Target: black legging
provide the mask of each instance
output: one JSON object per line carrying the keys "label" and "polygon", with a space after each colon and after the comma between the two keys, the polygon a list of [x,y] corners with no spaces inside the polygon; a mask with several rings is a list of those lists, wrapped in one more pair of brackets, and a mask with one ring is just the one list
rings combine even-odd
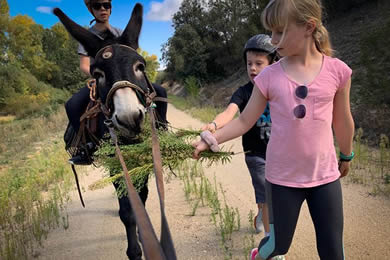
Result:
{"label": "black legging", "polygon": [[259,254],[264,259],[269,259],[274,256],[286,254],[291,244],[298,219],[302,203],[306,200],[314,225],[316,233],[317,249],[321,260],[340,260],[344,259],[343,244],[343,213],[342,194],[340,180],[319,186],[310,188],[293,188],[272,184],[266,181],[266,199],[269,209],[270,231],[270,235],[261,241],[259,247]]}
{"label": "black legging", "polygon": [[65,103],[65,107],[67,115],[69,119],[70,123],[75,131],[77,133],[80,127],[80,119],[82,115],[85,111],[90,100],[90,90],[85,86],[76,93]]}

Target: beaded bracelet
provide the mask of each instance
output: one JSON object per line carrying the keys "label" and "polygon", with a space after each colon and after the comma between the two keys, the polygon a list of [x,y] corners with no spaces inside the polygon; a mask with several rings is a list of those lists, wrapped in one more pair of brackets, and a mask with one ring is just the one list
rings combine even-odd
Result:
{"label": "beaded bracelet", "polygon": [[355,154],[354,154],[353,150],[350,156],[349,154],[348,156],[344,154],[341,152],[339,154],[340,161],[344,161],[348,162],[352,160],[353,159]]}

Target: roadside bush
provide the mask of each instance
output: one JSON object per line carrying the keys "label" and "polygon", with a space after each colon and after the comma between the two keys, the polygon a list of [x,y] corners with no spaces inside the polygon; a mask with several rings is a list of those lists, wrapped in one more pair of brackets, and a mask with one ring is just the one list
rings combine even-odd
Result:
{"label": "roadside bush", "polygon": [[390,19],[387,19],[382,26],[376,28],[366,34],[364,34],[360,43],[361,53],[360,64],[365,68],[364,79],[367,83],[364,88],[361,88],[362,94],[369,103],[377,105],[380,104],[390,104],[390,78],[389,74],[390,68],[390,64],[388,61],[390,57],[390,51],[388,47],[390,44],[390,38],[388,37],[390,34]]}
{"label": "roadside bush", "polygon": [[71,180],[72,174],[66,163],[67,154],[62,147],[62,143],[58,143],[25,161],[17,167],[11,168],[0,172],[0,259],[27,259],[37,244],[41,244],[43,240],[47,235],[49,230],[56,227],[60,224],[60,212],[64,209],[68,196],[71,185]]}
{"label": "roadside bush", "polygon": [[378,0],[345,0],[341,1],[337,0],[322,0],[322,3],[326,11],[327,15],[327,17],[331,18],[336,16],[336,15],[344,12],[354,7],[356,7],[360,6],[365,3],[372,2],[378,2]]}
{"label": "roadside bush", "polygon": [[69,95],[68,91],[60,89],[56,89],[44,83],[37,80],[29,71],[24,69],[17,64],[10,64],[6,65],[0,65],[0,84],[3,88],[0,88],[0,108],[2,112],[22,118],[33,115],[47,115],[56,110],[60,104],[63,104]]}
{"label": "roadside bush", "polygon": [[200,89],[200,85],[196,77],[190,76],[185,79],[184,86],[187,93],[190,98],[197,98],[199,94]]}

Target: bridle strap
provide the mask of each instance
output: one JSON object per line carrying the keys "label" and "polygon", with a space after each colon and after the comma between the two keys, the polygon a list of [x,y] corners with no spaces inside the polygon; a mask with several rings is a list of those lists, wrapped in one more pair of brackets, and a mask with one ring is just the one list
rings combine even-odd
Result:
{"label": "bridle strap", "polygon": [[[140,94],[142,94],[145,99],[145,106],[148,107],[155,101],[166,102],[168,103],[168,98],[158,97],[155,90],[153,86],[150,82],[144,71],[143,73],[145,78],[147,82],[149,90],[152,91],[145,92],[142,88],[135,84],[128,81],[121,81],[115,82],[113,86],[110,90],[106,98],[105,107],[110,108],[112,98],[116,90],[123,88],[129,87],[135,90],[137,95],[141,100]],[[95,56],[95,61],[105,49],[113,46],[117,46],[121,47],[126,48],[134,52],[138,52],[136,50],[129,46],[121,44],[112,44],[102,48],[97,52]],[[96,98],[96,79],[91,79],[93,80],[88,81],[88,86],[91,91],[90,95],[92,100],[92,98]],[[90,84],[95,85],[91,87],[90,88]]]}
{"label": "bridle strap", "polygon": [[116,90],[123,88],[130,88],[134,90],[136,92],[138,92],[144,95],[145,98],[147,95],[144,90],[135,84],[132,83],[128,81],[118,81],[114,83],[114,84],[107,95],[105,104],[107,108],[109,108],[111,104],[111,101]]}
{"label": "bridle strap", "polygon": [[118,46],[130,49],[132,51],[137,53],[137,51],[131,47],[126,45],[120,44],[110,44],[112,45],[108,45],[102,48],[97,52],[95,56],[95,61],[100,54],[102,52],[107,48],[114,46]]}

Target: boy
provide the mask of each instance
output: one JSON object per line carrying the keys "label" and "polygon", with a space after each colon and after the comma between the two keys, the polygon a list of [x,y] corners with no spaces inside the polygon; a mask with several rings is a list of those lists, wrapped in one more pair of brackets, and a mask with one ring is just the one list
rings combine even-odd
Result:
{"label": "boy", "polygon": [[[254,220],[254,226],[257,233],[260,233],[265,228],[265,235],[269,234],[268,215],[268,211],[265,202],[265,191],[264,186],[265,180],[264,176],[265,162],[265,154],[270,133],[271,127],[271,121],[268,106],[256,124],[243,136],[242,141],[243,148],[246,153],[244,157],[252,179],[252,183],[255,191],[255,196],[258,209],[258,213]],[[242,112],[247,104],[252,92],[254,84],[254,78],[267,66],[273,63],[276,57],[276,54],[269,35],[259,34],[250,38],[245,45],[243,53],[247,69],[247,73],[250,80],[247,84],[238,88],[231,97],[228,107],[221,113],[216,116],[215,120],[203,127],[202,130],[208,130],[212,132],[222,127],[232,120],[238,111]]]}

